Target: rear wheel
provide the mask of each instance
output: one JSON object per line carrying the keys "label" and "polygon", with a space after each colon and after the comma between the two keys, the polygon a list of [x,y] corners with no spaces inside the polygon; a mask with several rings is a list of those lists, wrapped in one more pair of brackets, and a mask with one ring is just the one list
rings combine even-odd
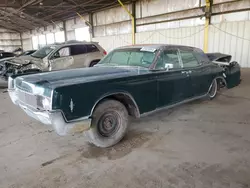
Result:
{"label": "rear wheel", "polygon": [[93,114],[91,126],[90,130],[84,133],[88,141],[99,147],[103,147],[103,148],[112,146],[118,143],[124,136],[125,135],[128,128],[128,114],[127,110],[124,105],[119,102],[120,101],[112,100],[108,100],[101,102],[96,108]]}
{"label": "rear wheel", "polygon": [[100,61],[98,60],[94,60],[96,61],[92,61],[89,66],[89,67],[93,67],[95,65]]}
{"label": "rear wheel", "polygon": [[214,79],[209,89],[208,95],[209,99],[211,99],[215,98],[218,90],[218,84],[216,79]]}

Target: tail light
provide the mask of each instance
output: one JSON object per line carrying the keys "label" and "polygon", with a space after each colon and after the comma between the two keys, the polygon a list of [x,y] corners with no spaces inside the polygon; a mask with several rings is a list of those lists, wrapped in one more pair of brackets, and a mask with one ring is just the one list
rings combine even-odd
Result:
{"label": "tail light", "polygon": [[106,55],[107,55],[107,53],[104,49],[103,54]]}

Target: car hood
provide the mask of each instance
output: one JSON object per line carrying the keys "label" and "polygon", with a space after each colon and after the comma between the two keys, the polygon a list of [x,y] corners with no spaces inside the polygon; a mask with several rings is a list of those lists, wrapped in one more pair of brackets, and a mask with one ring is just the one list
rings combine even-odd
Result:
{"label": "car hood", "polygon": [[60,71],[46,72],[18,77],[17,80],[39,86],[51,88],[55,88],[67,85],[71,85],[89,82],[93,82],[95,81],[111,79],[125,77],[137,75],[149,73],[149,70],[145,68],[135,67],[108,67],[98,66],[96,67],[76,69],[62,70]]}
{"label": "car hood", "polygon": [[43,60],[38,58],[35,58],[31,56],[22,56],[18,57],[8,60],[8,62],[13,64],[20,65],[25,65],[31,63],[35,64],[40,67],[42,66],[43,62]]}
{"label": "car hood", "polygon": [[6,61],[14,59],[16,57],[10,57],[6,58],[0,59],[0,64],[2,64]]}

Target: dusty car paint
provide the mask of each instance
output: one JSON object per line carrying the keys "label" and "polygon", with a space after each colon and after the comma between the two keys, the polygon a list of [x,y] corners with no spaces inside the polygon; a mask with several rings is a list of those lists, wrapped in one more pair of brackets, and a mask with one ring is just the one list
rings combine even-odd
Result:
{"label": "dusty car paint", "polygon": [[[129,98],[132,102],[134,106],[138,107],[138,116],[148,112],[153,111],[166,106],[172,105],[181,101],[203,96],[207,93],[210,85],[215,77],[222,77],[223,73],[223,69],[208,61],[197,67],[175,70],[161,70],[147,69],[135,67],[105,67],[99,66],[91,68],[68,70],[58,71],[51,73],[43,73],[36,75],[30,75],[22,77],[16,79],[16,87],[29,91],[29,87],[26,83],[46,88],[47,96],[53,94],[52,111],[62,111],[66,121],[72,121],[84,117],[91,117],[94,108],[100,100],[106,97],[120,94]],[[197,50],[194,48],[189,48],[189,50]],[[163,48],[160,45],[159,50]],[[202,61],[205,60],[201,57]]]}

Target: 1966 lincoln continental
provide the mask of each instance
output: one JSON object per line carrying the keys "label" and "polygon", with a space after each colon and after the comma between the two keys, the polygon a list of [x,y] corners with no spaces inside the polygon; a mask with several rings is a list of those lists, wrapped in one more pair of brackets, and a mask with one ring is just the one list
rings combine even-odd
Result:
{"label": "1966 lincoln continental", "polygon": [[[124,136],[128,128],[129,120],[129,116],[138,117],[163,108],[167,108],[206,96],[211,99],[215,97],[220,83],[225,81],[227,76],[223,68],[211,62],[206,55],[199,49],[191,47],[170,45],[148,45],[140,46],[133,46],[118,48],[111,52],[93,68],[88,68],[58,71],[27,75],[13,76],[9,78],[9,94],[13,102],[18,105],[30,116],[45,124],[52,125],[55,131],[60,135],[79,133],[84,133],[88,141],[100,147],[109,147],[119,142]],[[240,75],[239,67],[236,67],[234,71],[229,71],[239,79]]]}

